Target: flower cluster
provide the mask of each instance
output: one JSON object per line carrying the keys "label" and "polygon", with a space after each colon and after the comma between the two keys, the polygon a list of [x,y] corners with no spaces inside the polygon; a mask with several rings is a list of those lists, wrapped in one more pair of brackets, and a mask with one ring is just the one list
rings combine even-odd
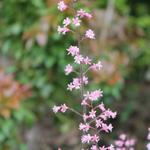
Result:
{"label": "flower cluster", "polygon": [[129,138],[126,134],[122,134],[120,135],[118,140],[116,140],[114,145],[116,150],[134,150],[135,148],[136,140],[133,138]]}
{"label": "flower cluster", "polygon": [[[91,29],[87,29],[83,34],[79,40],[78,38],[78,44],[69,46],[66,50],[67,54],[71,56],[74,60],[74,64],[78,64],[79,68],[75,69],[73,64],[67,64],[64,70],[66,75],[68,75],[71,73],[75,73],[77,74],[67,86],[68,91],[79,90],[80,92],[81,97],[80,101],[81,103],[82,113],[78,112],[72,108],[71,108],[65,104],[58,106],[54,106],[53,109],[54,113],[61,112],[65,113],[64,112],[69,109],[70,110],[74,112],[80,116],[82,120],[79,124],[79,129],[82,133],[81,138],[81,142],[83,146],[82,149],[86,148],[86,150],[89,146],[89,150],[112,150],[114,149],[112,145],[110,146],[98,145],[101,141],[101,136],[100,136],[102,132],[107,133],[111,132],[113,127],[111,123],[108,123],[108,122],[110,118],[114,119],[115,118],[117,113],[112,111],[111,110],[106,108],[104,104],[100,101],[103,95],[103,91],[100,89],[89,91],[85,91],[85,87],[89,82],[87,75],[88,71],[92,70],[96,71],[100,71],[102,67],[102,65],[101,61],[99,61],[95,63],[92,59],[87,56],[83,55],[81,50],[80,45],[83,40],[88,39],[94,40],[95,38],[95,34],[93,30]],[[83,17],[84,18],[91,19],[93,15],[89,13],[83,9],[76,10],[75,8],[70,8],[74,10],[75,14],[74,14],[73,18],[66,17],[62,22],[62,26],[58,26],[58,33],[63,35],[69,32],[74,33],[76,28],[71,28],[72,26],[77,27],[81,25]],[[58,8],[61,12],[64,11],[74,5],[69,4],[66,4],[63,0],[58,3]],[[72,3],[76,3],[76,1],[72,1]]]}

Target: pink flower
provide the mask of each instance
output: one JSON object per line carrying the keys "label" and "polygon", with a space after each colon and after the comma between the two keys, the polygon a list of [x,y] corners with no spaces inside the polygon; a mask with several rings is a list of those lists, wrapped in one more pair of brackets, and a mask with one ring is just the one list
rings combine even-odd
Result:
{"label": "pink flower", "polygon": [[60,27],[59,25],[57,30],[59,34],[63,34],[64,35],[71,30],[66,27]]}
{"label": "pink flower", "polygon": [[74,87],[73,83],[71,83],[67,85],[67,90],[68,90],[72,91],[74,88]]}
{"label": "pink flower", "polygon": [[73,70],[73,68],[69,63],[65,68],[65,73],[66,75],[70,74]]}
{"label": "pink flower", "polygon": [[73,80],[73,84],[75,89],[79,89],[81,87],[81,83],[79,78],[74,78]]}
{"label": "pink flower", "polygon": [[150,150],[150,143],[149,143],[146,145],[147,149],[148,150]]}
{"label": "pink flower", "polygon": [[94,118],[96,117],[96,111],[95,111],[92,109],[89,113],[89,117],[93,119]]}
{"label": "pink flower", "polygon": [[72,21],[75,26],[80,26],[81,20],[77,17],[75,17],[75,19],[74,17]]}
{"label": "pink flower", "polygon": [[106,110],[104,104],[102,103],[98,105],[98,107],[102,112]]}
{"label": "pink flower", "polygon": [[92,65],[91,67],[92,69],[97,71],[100,70],[101,70],[102,66],[102,65],[101,61],[98,61],[98,63]]}
{"label": "pink flower", "polygon": [[96,126],[97,128],[101,127],[103,122],[102,121],[101,119],[97,119],[96,122]]}
{"label": "pink flower", "polygon": [[79,48],[76,46],[70,46],[67,50],[69,55],[72,54],[70,55],[74,56],[79,54]]}
{"label": "pink flower", "polygon": [[80,64],[81,64],[81,63],[83,60],[83,56],[81,55],[77,55],[74,57],[75,63]]}
{"label": "pink flower", "polygon": [[88,84],[88,77],[84,76],[83,75],[83,79],[82,79],[84,84],[86,84],[84,85]]}
{"label": "pink flower", "polygon": [[121,147],[123,146],[124,142],[120,140],[116,140],[115,143],[116,146]]}
{"label": "pink flower", "polygon": [[90,117],[88,115],[84,114],[83,115],[83,120],[85,121]]}
{"label": "pink flower", "polygon": [[86,12],[85,10],[81,9],[77,11],[77,16],[81,18],[85,17],[90,19],[91,17],[92,19],[92,15],[91,14]]}
{"label": "pink flower", "polygon": [[68,6],[66,5],[64,1],[60,1],[58,4],[58,8],[61,12],[62,11],[66,10]]}
{"label": "pink flower", "polygon": [[99,139],[100,140],[99,138],[100,137],[95,134],[96,135],[92,136],[92,141],[98,143]]}
{"label": "pink flower", "polygon": [[63,23],[65,27],[71,24],[71,20],[67,17],[68,18],[64,19]]}
{"label": "pink flower", "polygon": [[92,101],[96,101],[98,98],[102,97],[102,93],[104,93],[100,90],[96,90],[91,92],[86,92],[88,93],[84,95],[85,99],[88,99]]}
{"label": "pink flower", "polygon": [[93,61],[87,56],[83,59],[83,63],[87,65],[91,65],[91,61]]}
{"label": "pink flower", "polygon": [[113,128],[111,124],[108,125],[104,123],[102,123],[102,130],[106,132],[112,131],[112,127]]}
{"label": "pink flower", "polygon": [[87,100],[84,99],[84,101],[83,99],[81,105],[86,106],[88,105]]}
{"label": "pink flower", "polygon": [[97,146],[96,145],[92,145],[91,150],[99,150]]}
{"label": "pink flower", "polygon": [[93,30],[90,29],[86,31],[85,36],[87,38],[91,39],[95,39],[95,35],[93,31]]}
{"label": "pink flower", "polygon": [[56,113],[62,108],[59,106],[54,106],[52,109],[54,113]]}
{"label": "pink flower", "polygon": [[89,131],[90,127],[90,126],[87,122],[86,124],[80,123],[79,128],[79,130],[81,130],[85,132]]}
{"label": "pink flower", "polygon": [[121,134],[119,137],[120,139],[124,141],[125,139],[126,141],[127,135],[125,134]]}
{"label": "pink flower", "polygon": [[105,111],[104,114],[109,118],[115,118],[117,114],[116,112],[113,112],[109,109]]}
{"label": "pink flower", "polygon": [[86,134],[88,135],[83,135],[81,138],[82,143],[90,143],[90,142],[92,138],[90,134]]}
{"label": "pink flower", "polygon": [[65,113],[68,108],[66,105],[67,104],[63,104],[62,106],[61,104],[61,110],[60,111],[64,113],[64,111]]}

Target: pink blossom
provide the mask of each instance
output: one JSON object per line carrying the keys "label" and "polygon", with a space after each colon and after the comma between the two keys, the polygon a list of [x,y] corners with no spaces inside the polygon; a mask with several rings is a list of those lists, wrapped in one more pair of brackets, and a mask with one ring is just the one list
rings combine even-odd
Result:
{"label": "pink blossom", "polygon": [[92,65],[91,68],[96,71],[97,71],[101,70],[102,66],[102,65],[101,61],[98,61],[98,63]]}
{"label": "pink blossom", "polygon": [[65,27],[71,24],[71,21],[68,17],[64,19],[63,23]]}
{"label": "pink blossom", "polygon": [[96,111],[95,111],[92,109],[89,113],[89,117],[93,119],[94,118],[96,117]]}
{"label": "pink blossom", "polygon": [[62,108],[59,106],[54,106],[52,109],[54,113],[56,113]]}
{"label": "pink blossom", "polygon": [[75,26],[80,26],[81,20],[77,17],[75,17],[75,19],[74,17],[72,21]]}
{"label": "pink blossom", "polygon": [[92,19],[92,15],[84,10],[82,9],[81,9],[77,11],[77,16],[81,18],[85,17],[90,19],[91,17]]}
{"label": "pink blossom", "polygon": [[104,93],[100,90],[94,90],[96,91],[88,92],[84,95],[85,99],[88,99],[92,101],[96,101],[98,98],[102,97],[102,93]]}
{"label": "pink blossom", "polygon": [[89,117],[88,115],[84,114],[83,115],[83,120],[86,122]]}
{"label": "pink blossom", "polygon": [[96,122],[96,126],[97,128],[101,127],[103,122],[102,121],[101,119],[97,119]]}
{"label": "pink blossom", "polygon": [[104,114],[109,118],[115,118],[117,114],[116,112],[113,112],[109,109],[105,111]]}
{"label": "pink blossom", "polygon": [[75,89],[79,89],[81,87],[81,83],[79,78],[74,78],[73,80],[73,84]]}
{"label": "pink blossom", "polygon": [[102,123],[102,129],[103,131],[108,132],[110,131],[111,132],[113,127],[112,126],[111,124],[108,125],[104,123]]}
{"label": "pink blossom", "polygon": [[99,136],[97,136],[96,134],[92,136],[92,141],[98,143],[99,139],[100,141]]}
{"label": "pink blossom", "polygon": [[88,84],[88,77],[84,76],[83,75],[83,79],[82,79],[84,84],[86,84],[84,85]]}
{"label": "pink blossom", "polygon": [[119,137],[120,139],[124,141],[125,139],[126,141],[127,135],[125,134],[121,134]]}
{"label": "pink blossom", "polygon": [[87,100],[83,99],[81,103],[81,105],[86,106],[88,105]]}
{"label": "pink blossom", "polygon": [[92,145],[91,150],[99,150],[97,146],[96,145]]}
{"label": "pink blossom", "polygon": [[150,150],[150,143],[149,143],[146,145],[147,149],[148,150]]}
{"label": "pink blossom", "polygon": [[85,132],[89,131],[90,127],[90,126],[87,122],[86,124],[80,123],[79,128],[79,130],[81,130]]}
{"label": "pink blossom", "polygon": [[92,138],[90,134],[86,134],[88,135],[82,135],[81,139],[82,143],[90,143]]}
{"label": "pink blossom", "polygon": [[67,90],[68,90],[72,91],[74,88],[74,87],[73,83],[71,83],[67,85]]}
{"label": "pink blossom", "polygon": [[98,107],[102,112],[106,110],[104,104],[102,103],[98,105]]}
{"label": "pink blossom", "polygon": [[70,46],[67,50],[69,55],[72,54],[70,55],[74,56],[79,54],[79,48],[76,46]]}
{"label": "pink blossom", "polygon": [[66,105],[67,104],[63,104],[62,106],[61,104],[61,110],[60,111],[64,113],[64,111],[65,113],[68,108]]}
{"label": "pink blossom", "polygon": [[83,57],[83,63],[87,65],[91,65],[91,61],[92,61],[87,55],[84,59]]}
{"label": "pink blossom", "polygon": [[59,25],[57,30],[59,34],[63,34],[64,35],[71,30],[66,27],[60,27]]}
{"label": "pink blossom", "polygon": [[86,31],[85,36],[87,38],[91,39],[95,39],[95,35],[93,31],[93,30],[90,29]]}
{"label": "pink blossom", "polygon": [[75,63],[80,64],[81,64],[81,63],[83,60],[83,56],[81,55],[77,55],[74,57]]}
{"label": "pink blossom", "polygon": [[66,10],[68,6],[66,5],[64,1],[60,1],[58,4],[58,8],[61,12],[62,11]]}
{"label": "pink blossom", "polygon": [[68,75],[73,71],[73,67],[69,64],[65,67],[65,74]]}

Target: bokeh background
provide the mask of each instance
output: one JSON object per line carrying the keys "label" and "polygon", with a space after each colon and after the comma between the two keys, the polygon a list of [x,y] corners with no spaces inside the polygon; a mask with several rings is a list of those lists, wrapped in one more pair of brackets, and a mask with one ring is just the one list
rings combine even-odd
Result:
{"label": "bokeh background", "polygon": [[[51,107],[55,104],[65,102],[74,108],[79,109],[78,95],[69,93],[66,89],[66,85],[70,79],[64,75],[64,67],[68,62],[72,61],[66,54],[66,48],[75,41],[74,37],[70,35],[63,37],[56,32],[58,25],[65,16],[72,15],[69,10],[65,14],[59,13],[56,6],[57,0],[1,0],[0,3],[0,150],[55,150],[59,145],[66,150],[79,150],[79,135],[77,125],[79,120],[74,114],[60,115],[55,116],[51,111]],[[107,144],[113,141],[120,133],[124,132],[137,139],[137,150],[144,150],[146,141],[147,129],[150,124],[150,0],[93,0],[95,1],[82,0],[86,7],[93,10],[93,21],[88,22],[84,22],[83,29],[90,27],[96,32],[96,40],[88,43],[83,43],[83,48],[87,51],[89,56],[102,61],[104,66],[102,71],[99,74],[94,72],[89,75],[93,78],[92,85],[96,88],[101,88],[104,92],[103,102],[113,110],[118,111],[118,116],[114,122],[114,129],[112,133],[108,135],[103,135],[103,142]]]}

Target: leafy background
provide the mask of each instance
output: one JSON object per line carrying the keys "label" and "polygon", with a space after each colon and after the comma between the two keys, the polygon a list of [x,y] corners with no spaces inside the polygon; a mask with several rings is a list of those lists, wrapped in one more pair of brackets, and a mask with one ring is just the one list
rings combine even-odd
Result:
{"label": "leafy background", "polygon": [[[66,116],[58,115],[57,117],[52,114],[50,109],[52,105],[59,103],[64,102],[79,109],[78,99],[75,94],[70,94],[66,89],[66,84],[71,79],[67,79],[63,71],[66,64],[71,61],[66,55],[65,49],[76,40],[71,35],[63,37],[57,34],[56,30],[58,25],[66,15],[72,15],[69,11],[64,15],[58,12],[55,0],[4,0],[0,2],[0,72],[7,74],[2,78],[0,74],[0,115],[0,150],[38,150],[55,149],[58,145],[63,145],[65,149],[78,149],[78,132],[76,128],[76,117],[70,113]],[[104,100],[107,105],[119,113],[118,117],[114,122],[114,132],[109,136],[104,136],[106,141],[114,139],[116,135],[122,132],[127,132],[128,134],[136,136],[139,141],[136,149],[140,149],[144,145],[148,126],[150,122],[149,117],[149,111],[150,105],[149,101],[150,79],[150,27],[150,1],[134,0],[114,0],[88,1],[84,0],[83,3],[91,9],[93,9],[94,18],[93,22],[84,22],[84,30],[89,26],[95,30],[97,38],[96,41],[90,42],[88,46],[83,42],[83,48],[87,51],[88,55],[102,60],[104,64],[103,70],[100,74],[91,73],[93,83],[104,91]],[[21,97],[17,98],[18,108],[13,107],[14,103],[11,96],[9,100],[10,108],[3,105],[6,101],[8,89],[13,87],[14,82],[20,87],[14,93],[19,93],[23,86],[27,87],[27,94],[21,93]],[[9,109],[10,114],[2,113],[2,109]],[[5,87],[8,75],[10,76],[9,85]]]}

